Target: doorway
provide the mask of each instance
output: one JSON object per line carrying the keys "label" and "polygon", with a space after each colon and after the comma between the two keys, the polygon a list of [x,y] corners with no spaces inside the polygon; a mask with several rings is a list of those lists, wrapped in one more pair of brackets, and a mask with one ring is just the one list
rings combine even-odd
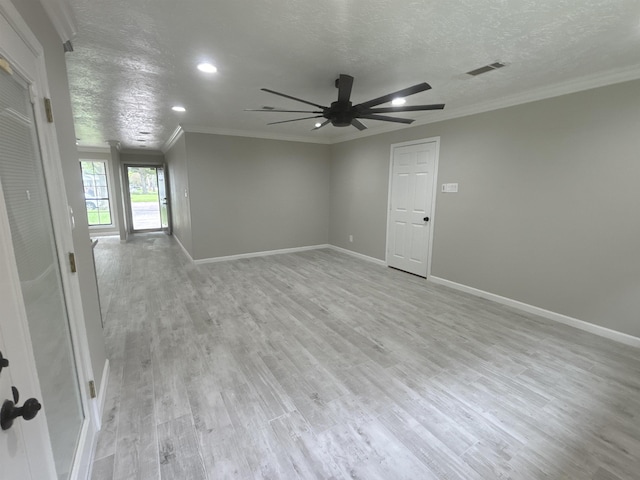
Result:
{"label": "doorway", "polygon": [[44,110],[47,87],[42,48],[10,3],[0,1],[0,57],[4,60],[0,72],[0,211],[0,332],[0,349],[5,358],[0,363],[0,401],[3,407],[0,435],[0,469],[3,478],[62,480],[86,477],[97,425],[92,421],[91,406],[86,385],[91,364],[85,364],[89,348],[83,335],[79,285],[66,261],[73,246],[61,165],[55,139],[55,125],[48,124]]}
{"label": "doorway", "polygon": [[433,213],[435,209],[435,199],[437,176],[437,166],[439,146],[439,138],[437,138],[391,145],[389,201],[389,211],[387,231],[387,246],[386,259],[389,266],[426,278],[430,267],[431,246],[433,239]]}
{"label": "doorway", "polygon": [[126,172],[131,231],[136,232],[169,231],[169,219],[167,191],[165,170],[164,166],[142,165],[126,165]]}

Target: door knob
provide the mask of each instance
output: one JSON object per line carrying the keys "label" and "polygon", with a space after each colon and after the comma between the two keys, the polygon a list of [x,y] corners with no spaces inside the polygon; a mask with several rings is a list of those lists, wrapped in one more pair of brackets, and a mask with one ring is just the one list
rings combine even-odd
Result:
{"label": "door knob", "polygon": [[4,358],[1,351],[0,352],[0,373],[4,367],[5,368],[9,366],[9,362],[8,359]]}
{"label": "door knob", "polygon": [[429,217],[424,217],[423,220],[424,222],[428,222],[429,221]]}
{"label": "door knob", "polygon": [[30,398],[26,400],[22,407],[17,407],[16,404],[19,399],[18,390],[12,387],[14,401],[9,400],[5,400],[0,411],[0,427],[4,430],[11,428],[14,419],[22,416],[24,420],[30,420],[34,418],[41,409],[42,407],[38,400],[34,398]]}

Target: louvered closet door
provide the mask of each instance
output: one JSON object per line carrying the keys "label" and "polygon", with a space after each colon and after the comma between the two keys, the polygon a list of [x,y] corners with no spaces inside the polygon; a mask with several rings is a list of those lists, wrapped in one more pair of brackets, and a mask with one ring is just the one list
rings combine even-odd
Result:
{"label": "louvered closet door", "polygon": [[[18,75],[0,71],[0,177],[4,202],[0,202],[1,225],[9,227],[15,265],[11,265],[12,272],[2,272],[2,275],[15,275],[16,268],[20,287],[14,289],[24,305],[42,396],[41,401],[46,417],[58,479],[68,479],[85,415],[82,408],[78,378],[71,341],[70,329],[54,235],[33,110],[27,85]],[[25,391],[20,400],[21,405],[29,394]],[[12,378],[16,385],[20,390],[20,379]],[[18,319],[7,319],[9,327]],[[29,424],[21,423],[22,428],[30,428]],[[12,339],[3,338],[5,346]],[[2,238],[10,238],[5,230]]]}

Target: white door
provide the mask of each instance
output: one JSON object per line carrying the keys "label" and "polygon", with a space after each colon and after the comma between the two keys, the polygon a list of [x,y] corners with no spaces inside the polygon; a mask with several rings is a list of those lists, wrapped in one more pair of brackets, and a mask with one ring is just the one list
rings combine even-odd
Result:
{"label": "white door", "polygon": [[46,87],[42,49],[10,3],[0,0],[0,93],[0,348],[10,364],[0,372],[0,404],[7,406],[14,401],[21,408],[30,397],[30,406],[42,405],[33,419],[17,417],[10,426],[6,421],[0,430],[0,478],[8,480],[20,479],[57,480],[84,478],[87,472],[89,448],[95,437],[95,426],[90,418],[87,392],[80,387],[80,378],[86,378],[78,359],[86,353],[86,346],[80,346],[79,322],[71,323],[70,308],[74,309],[74,319],[78,318],[79,303],[68,299],[79,295],[78,281],[71,276],[64,258],[72,246],[70,226],[66,212],[66,198],[62,184],[54,127],[44,121],[43,98]]}
{"label": "white door", "polygon": [[430,241],[437,147],[437,141],[423,143],[393,146],[391,162],[390,196],[387,242],[387,262],[389,266],[424,277],[427,277]]}
{"label": "white door", "polygon": [[[28,335],[23,326],[25,319],[19,287],[15,282],[15,263],[6,215],[0,215],[0,292],[0,301],[2,308],[0,315],[0,350],[7,365],[0,372],[0,402],[13,401],[12,385],[18,389],[20,396],[18,404],[21,407],[27,398],[42,399],[38,383],[33,355],[30,355]],[[41,410],[28,424],[18,417],[13,424],[8,430],[0,430],[0,476],[3,480],[24,479],[48,479],[55,478],[55,470],[46,419]],[[0,210],[5,211],[4,198],[0,187]]]}

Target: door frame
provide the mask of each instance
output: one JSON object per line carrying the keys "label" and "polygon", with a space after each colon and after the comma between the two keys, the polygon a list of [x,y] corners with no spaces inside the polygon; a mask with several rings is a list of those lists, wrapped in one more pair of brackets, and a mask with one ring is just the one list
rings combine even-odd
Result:
{"label": "door frame", "polygon": [[[80,286],[77,273],[72,273],[66,261],[70,252],[74,252],[72,232],[74,226],[73,213],[67,199],[55,123],[48,123],[43,100],[50,97],[43,49],[36,37],[9,0],[0,0],[0,22],[4,23],[0,37],[0,54],[9,60],[13,69],[29,82],[40,149],[50,208],[55,241],[69,323],[72,347],[79,384],[80,398],[85,417],[81,429],[70,476],[71,480],[87,478],[91,470],[91,464],[99,427],[99,408],[98,399],[90,399],[89,382],[93,376],[93,372],[82,305]],[[23,306],[18,328],[26,332],[33,380],[40,390],[26,314]],[[41,457],[28,455],[29,464],[35,464],[49,460],[46,451],[51,449],[51,440],[48,434],[39,447]],[[15,263],[8,273],[15,290],[21,296],[20,283]],[[3,229],[4,241],[12,242],[10,232]]]}
{"label": "door frame", "polygon": [[167,213],[167,228],[164,230],[167,235],[172,235],[173,230],[172,225],[171,197],[169,179],[169,175],[168,166],[165,161],[162,165],[164,175],[165,191],[165,197],[167,201],[166,207]]}
{"label": "door frame", "polygon": [[434,169],[432,189],[431,210],[429,213],[430,220],[429,221],[430,225],[429,238],[427,248],[427,278],[431,276],[431,272],[433,245],[436,218],[435,217],[437,192],[438,178],[438,171],[440,147],[440,136],[426,138],[391,144],[390,149],[388,196],[386,216],[386,224],[385,262],[389,267],[389,242],[390,234],[389,219],[392,206],[392,191],[394,152],[397,148],[427,143],[435,143],[435,150]]}
{"label": "door frame", "polygon": [[[159,163],[155,162],[151,163],[142,163],[138,162],[130,163],[122,163],[123,171],[123,193],[125,196],[125,205],[128,227],[128,233],[164,232],[171,231],[171,226],[169,222],[167,228],[149,229],[134,229],[133,222],[133,215],[130,194],[131,196],[128,174],[128,167],[139,168],[152,168],[156,169],[156,180],[157,178],[157,169],[162,168],[165,173],[165,190],[167,181],[166,176],[167,172],[165,163]],[[169,202],[168,190],[167,193],[167,202]],[[167,210],[169,216],[169,204]],[[161,200],[158,192],[159,202]]]}

